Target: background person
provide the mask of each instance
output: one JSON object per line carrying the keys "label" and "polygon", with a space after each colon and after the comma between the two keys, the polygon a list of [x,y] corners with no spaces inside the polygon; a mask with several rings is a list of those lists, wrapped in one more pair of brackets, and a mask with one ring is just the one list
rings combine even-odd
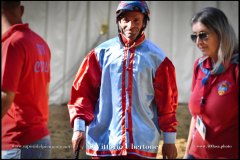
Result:
{"label": "background person", "polygon": [[227,158],[234,159],[238,157],[239,151],[239,117],[238,104],[239,82],[239,70],[238,66],[239,62],[239,52],[237,39],[233,29],[224,13],[219,9],[211,7],[207,7],[193,16],[191,25],[193,33],[190,37],[193,41],[202,52],[203,56],[195,61],[192,83],[192,91],[189,103],[189,107],[192,117],[189,131],[189,135],[185,154],[184,158],[194,158],[198,159],[203,158],[208,158],[212,159],[219,158]]}
{"label": "background person", "polygon": [[28,23],[22,24],[22,16],[24,11],[24,7],[20,5],[20,1],[1,1],[2,27],[2,61],[1,84],[1,99],[2,103],[1,107],[2,115],[2,159],[23,159],[50,158],[51,142],[48,129],[48,90],[50,78],[50,51],[46,42],[38,35],[30,29]]}

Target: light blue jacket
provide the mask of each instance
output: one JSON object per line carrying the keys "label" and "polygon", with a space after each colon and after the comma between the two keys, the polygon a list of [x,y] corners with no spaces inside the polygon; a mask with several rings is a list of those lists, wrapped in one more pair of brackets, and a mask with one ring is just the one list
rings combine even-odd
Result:
{"label": "light blue jacket", "polygon": [[164,134],[164,143],[175,143],[176,135],[176,128],[177,123],[176,116],[177,100],[178,98],[174,66],[161,50],[150,41],[145,39],[144,33],[141,38],[130,47],[123,38],[122,43],[118,36],[101,44],[89,53],[80,67],[72,87],[72,92],[71,99],[68,105],[69,109],[71,125],[75,119],[74,130],[78,130],[85,131],[85,122],[87,126],[86,133],[86,151],[88,155],[95,156],[108,156],[134,154],[148,158],[153,158],[157,155],[160,139],[161,129]]}

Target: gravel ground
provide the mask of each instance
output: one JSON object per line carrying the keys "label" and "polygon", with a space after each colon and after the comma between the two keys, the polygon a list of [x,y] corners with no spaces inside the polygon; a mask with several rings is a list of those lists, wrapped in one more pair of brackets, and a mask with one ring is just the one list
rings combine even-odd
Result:
{"label": "gravel ground", "polygon": [[[72,133],[72,129],[70,126],[68,109],[66,105],[51,105],[50,107],[49,128],[51,134],[52,144],[52,159],[74,159],[74,155],[72,149],[71,141]],[[190,121],[190,116],[187,105],[182,104],[178,106],[177,113],[177,120],[179,121],[177,136],[177,140],[176,144],[178,151],[178,157],[176,158],[182,158],[184,154],[185,150],[186,143]],[[86,156],[85,151],[82,151],[79,156],[79,159],[89,159],[92,157]],[[161,147],[159,147],[159,153],[157,158],[162,158],[161,153]],[[162,141],[161,140],[160,145],[162,145]]]}

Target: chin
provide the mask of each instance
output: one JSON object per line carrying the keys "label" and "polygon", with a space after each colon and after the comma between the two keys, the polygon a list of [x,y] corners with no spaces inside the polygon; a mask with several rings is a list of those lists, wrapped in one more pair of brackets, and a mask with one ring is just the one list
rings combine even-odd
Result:
{"label": "chin", "polygon": [[129,39],[135,39],[136,37],[135,33],[134,35],[132,34],[125,34],[125,36]]}

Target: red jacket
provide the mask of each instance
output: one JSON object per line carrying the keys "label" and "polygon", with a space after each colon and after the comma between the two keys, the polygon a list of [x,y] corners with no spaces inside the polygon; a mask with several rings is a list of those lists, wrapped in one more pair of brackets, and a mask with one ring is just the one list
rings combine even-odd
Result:
{"label": "red jacket", "polygon": [[[193,155],[196,158],[208,158],[212,159],[219,158],[237,158],[239,151],[239,116],[238,103],[239,81],[239,71],[238,64],[232,63],[224,72],[220,74],[210,75],[205,86],[202,85],[202,79],[206,76],[198,64],[199,60],[197,60],[194,65],[194,73],[192,83],[192,92],[189,103],[189,109],[196,122],[196,117],[197,115],[201,116],[206,128],[206,138],[207,139],[203,140],[196,128],[194,128],[191,145],[190,144],[189,154]],[[202,67],[211,71],[212,67],[210,58],[209,58],[202,62]],[[205,101],[205,105],[200,105],[201,98],[204,94]]]}

